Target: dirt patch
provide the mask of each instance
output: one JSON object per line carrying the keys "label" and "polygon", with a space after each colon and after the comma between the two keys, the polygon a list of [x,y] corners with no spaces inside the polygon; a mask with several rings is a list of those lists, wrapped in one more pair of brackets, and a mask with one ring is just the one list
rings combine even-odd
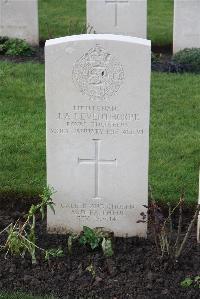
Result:
{"label": "dirt patch", "polygon": [[152,44],[152,52],[158,54],[162,53],[163,54],[169,55],[171,56],[173,52],[173,45],[171,44],[162,45],[156,44]]}
{"label": "dirt patch", "polygon": [[[152,71],[160,72],[173,73],[180,73],[189,72],[194,73],[193,69],[194,68],[189,65],[185,65],[175,64],[172,60],[172,56],[164,53],[159,55],[159,60],[156,62],[152,62],[151,67]],[[18,56],[0,55],[0,61],[8,61],[18,63],[34,62],[37,63],[44,63],[44,50],[41,46],[39,49],[37,49],[35,53],[30,56]],[[196,73],[200,73],[200,69],[194,72]]]}
{"label": "dirt patch", "polygon": [[[157,61],[152,61],[151,67],[152,71],[161,72],[174,73],[178,73],[191,72],[200,73],[200,70],[198,70],[194,71],[194,67],[188,64],[189,65],[183,65],[174,63],[172,59],[172,52],[171,45],[161,46],[152,45],[152,52],[158,57]],[[40,47],[36,47],[35,50],[32,55],[26,56],[16,56],[4,55],[0,55],[0,61],[9,61],[17,63],[33,62],[38,63],[44,63],[44,44],[45,43],[41,42]]]}
{"label": "dirt patch", "polygon": [[[186,254],[175,264],[171,264],[166,261],[161,262],[156,253],[154,245],[150,236],[148,240],[136,238],[116,238],[114,241],[114,249],[115,255],[111,258],[105,258],[99,250],[92,251],[88,248],[75,244],[71,255],[67,254],[66,249],[66,236],[54,235],[48,235],[46,232],[46,223],[39,220],[37,226],[37,233],[38,237],[37,244],[44,248],[58,248],[60,245],[65,251],[65,256],[61,258],[57,258],[46,263],[43,256],[39,255],[37,257],[38,261],[36,265],[32,265],[29,257],[22,258],[8,256],[5,260],[5,252],[0,252],[0,289],[12,292],[15,291],[21,291],[29,293],[42,295],[51,294],[58,298],[135,298],[139,299],[152,298],[200,298],[200,289],[192,287],[186,288],[181,287],[180,283],[185,277],[199,275],[200,263],[200,248],[196,242],[196,235],[194,231],[190,239]],[[0,201],[0,231],[12,221],[14,221],[25,214],[32,201],[14,201],[11,207],[10,200],[5,201]],[[92,264],[95,272],[94,278],[86,268]],[[0,235],[0,245],[5,239],[5,235]],[[190,218],[188,212],[186,219]]]}

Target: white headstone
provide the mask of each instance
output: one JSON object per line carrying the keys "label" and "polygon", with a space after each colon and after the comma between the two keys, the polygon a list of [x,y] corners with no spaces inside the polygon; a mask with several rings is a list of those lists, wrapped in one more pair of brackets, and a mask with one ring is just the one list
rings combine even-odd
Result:
{"label": "white headstone", "polygon": [[147,210],[142,206],[148,203],[148,168],[149,134],[150,75],[150,62],[151,58],[150,41],[136,38],[114,35],[92,35],[85,35],[66,37],[47,41],[45,46],[46,74],[47,155],[47,182],[57,191],[53,198],[56,204],[56,215],[48,210],[48,229],[51,233],[55,231],[60,233],[68,231],[80,232],[84,225],[91,227],[103,227],[111,230],[118,236],[146,236],[146,223],[136,223],[141,218],[140,213]]}
{"label": "white headstone", "polygon": [[0,36],[6,36],[10,38],[17,38],[26,40],[29,43],[36,46],[39,42],[38,19],[38,4],[37,0],[0,0]]}
{"label": "white headstone", "polygon": [[173,53],[175,53],[185,48],[199,48],[200,46],[200,1],[198,0],[174,0],[174,19],[173,42]]}
{"label": "white headstone", "polygon": [[87,0],[87,17],[88,33],[92,32],[99,33],[103,33],[118,34],[138,37],[142,38],[146,38],[147,30],[147,0]]}
{"label": "white headstone", "polygon": [[[197,242],[200,243],[200,211],[199,213],[197,223]],[[198,201],[199,206],[200,204],[200,169],[199,171],[199,186]]]}

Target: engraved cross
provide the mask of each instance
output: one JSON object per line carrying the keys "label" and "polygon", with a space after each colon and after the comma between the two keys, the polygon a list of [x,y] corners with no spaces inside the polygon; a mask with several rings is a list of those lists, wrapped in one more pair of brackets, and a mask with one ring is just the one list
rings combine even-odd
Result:
{"label": "engraved cross", "polygon": [[95,167],[95,182],[94,191],[95,189],[94,199],[100,199],[99,194],[99,165],[104,164],[115,164],[116,166],[116,161],[118,160],[114,159],[110,160],[100,159],[100,144],[101,140],[99,139],[93,139],[93,140],[95,144],[95,158],[93,159],[82,159],[78,158],[78,163],[81,164],[93,164]]}
{"label": "engraved cross", "polygon": [[105,3],[108,4],[114,4],[115,6],[115,26],[119,25],[118,24],[118,4],[129,3],[129,1],[127,0],[105,0]]}

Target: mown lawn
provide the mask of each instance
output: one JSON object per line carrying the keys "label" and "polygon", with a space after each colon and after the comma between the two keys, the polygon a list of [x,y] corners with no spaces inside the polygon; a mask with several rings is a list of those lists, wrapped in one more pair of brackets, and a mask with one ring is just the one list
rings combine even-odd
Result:
{"label": "mown lawn", "polygon": [[[181,192],[185,190],[187,203],[196,203],[198,187],[198,174],[200,151],[199,145],[200,139],[199,125],[200,105],[199,85],[200,79],[200,75],[188,74],[183,75],[152,73],[151,119],[150,150],[150,171],[149,180],[154,192],[154,196],[161,201],[169,201],[173,202],[178,199]],[[45,147],[45,107],[44,84],[44,65],[35,63],[28,63],[20,64],[0,62],[0,109],[1,113],[0,122],[0,138],[1,142],[0,153],[0,170],[1,194],[15,194],[15,196],[36,195],[40,193],[46,182]]]}
{"label": "mown lawn", "polygon": [[[86,0],[39,0],[39,10],[40,32],[40,39],[45,40],[51,38],[62,36],[83,33],[86,20]],[[148,0],[148,38],[151,39],[153,44],[162,45],[167,45],[172,43],[173,17],[173,0]]]}
{"label": "mown lawn", "polygon": [[40,40],[45,40],[51,38],[69,35],[76,34],[80,34],[84,30],[86,21],[86,0],[39,0],[39,14],[40,36]]}
{"label": "mown lawn", "polygon": [[153,45],[162,45],[160,46],[172,44],[173,36],[173,6],[174,0],[147,0],[148,4],[148,39],[150,39],[151,40]]}
{"label": "mown lawn", "polygon": [[40,192],[41,188],[45,183],[45,117],[44,112],[45,108],[44,93],[44,66],[39,64],[33,64],[29,63],[25,64],[0,63],[0,109],[1,113],[0,130],[1,149],[0,162],[1,192],[8,192],[22,194],[26,193],[31,194]]}

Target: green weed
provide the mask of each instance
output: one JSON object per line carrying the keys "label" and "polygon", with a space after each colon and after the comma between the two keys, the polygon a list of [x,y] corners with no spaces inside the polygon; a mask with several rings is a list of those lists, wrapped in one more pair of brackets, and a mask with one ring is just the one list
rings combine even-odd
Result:
{"label": "green weed", "polygon": [[29,56],[33,54],[34,53],[34,49],[24,40],[18,39],[17,38],[13,39],[14,38],[1,37],[0,40],[0,54],[8,55],[13,56]]}
{"label": "green weed", "polygon": [[112,242],[110,233],[106,232],[101,228],[95,228],[93,229],[86,226],[83,226],[83,230],[81,234],[71,234],[69,235],[67,245],[68,243],[68,250],[71,254],[72,250],[73,241],[78,240],[81,245],[87,245],[93,250],[99,247],[101,247],[104,254],[104,255],[108,257],[113,255]]}
{"label": "green weed", "polygon": [[185,278],[183,281],[181,281],[180,285],[185,288],[192,287],[190,286],[196,287],[200,289],[200,276],[196,276],[192,278],[190,277]]}
{"label": "green weed", "polygon": [[51,197],[54,192],[53,188],[46,187],[43,192],[40,196],[40,202],[36,205],[33,204],[29,210],[24,222],[20,219],[15,222],[14,224],[12,223],[5,228],[0,234],[6,231],[8,236],[4,246],[0,247],[7,251],[6,256],[9,252],[12,255],[21,255],[23,258],[27,252],[31,256],[32,264],[36,264],[36,250],[41,251],[45,256],[45,260],[49,260],[51,256],[52,257],[59,257],[63,256],[63,252],[60,248],[58,249],[50,249],[46,250],[36,245],[36,234],[35,230],[36,222],[36,214],[41,214],[42,220],[44,219],[45,215],[46,208],[49,207],[54,211],[53,202]]}

